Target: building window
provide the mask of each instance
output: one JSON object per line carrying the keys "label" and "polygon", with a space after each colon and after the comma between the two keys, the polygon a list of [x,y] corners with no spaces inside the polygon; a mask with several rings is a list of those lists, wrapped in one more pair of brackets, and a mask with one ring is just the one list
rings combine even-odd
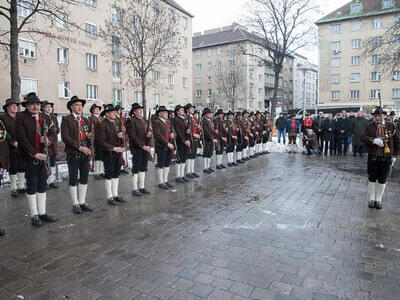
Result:
{"label": "building window", "polygon": [[228,60],[228,65],[229,67],[233,67],[235,64],[235,60]]}
{"label": "building window", "polygon": [[90,6],[95,7],[96,7],[97,3],[97,0],[85,0],[85,3]]}
{"label": "building window", "polygon": [[360,3],[355,3],[351,5],[351,9],[350,10],[351,14],[358,14],[362,13],[362,4]]}
{"label": "building window", "polygon": [[218,47],[217,50],[217,55],[221,55],[222,51],[220,47]]}
{"label": "building window", "polygon": [[207,52],[208,57],[211,57],[212,53],[212,49],[208,49]]}
{"label": "building window", "polygon": [[[32,13],[35,6],[32,2],[33,1],[18,0],[17,3],[17,10],[18,16],[26,18],[27,17]],[[34,19],[34,13],[30,18],[30,19]]]}
{"label": "building window", "polygon": [[141,79],[141,77],[137,69],[134,69],[133,72],[133,77],[137,79]]}
{"label": "building window", "polygon": [[195,55],[197,57],[201,57],[201,50],[196,50]]}
{"label": "building window", "polygon": [[335,52],[339,52],[340,50],[340,45],[341,45],[340,41],[335,41],[331,42],[331,49],[335,54]]}
{"label": "building window", "polygon": [[36,58],[36,46],[35,42],[21,39],[19,39],[19,55],[26,58]]}
{"label": "building window", "polygon": [[59,83],[58,84],[58,96],[61,98],[69,98],[71,97],[70,90],[70,83],[68,82],[61,82]]}
{"label": "building window", "polygon": [[220,69],[222,68],[222,63],[223,62],[219,61],[217,63],[217,68]]}
{"label": "building window", "polygon": [[380,96],[380,89],[371,89],[370,94],[370,98],[373,99],[378,99]]}
{"label": "building window", "polygon": [[158,82],[160,79],[160,72],[158,71],[153,71],[152,76],[153,81]]}
{"label": "building window", "polygon": [[222,91],[221,88],[217,88],[216,93],[218,96],[221,96]]}
{"label": "building window", "polygon": [[87,53],[86,56],[86,68],[89,69],[93,70],[97,70],[97,55]]}
{"label": "building window", "polygon": [[38,80],[33,78],[21,77],[21,95],[24,96],[31,92],[33,92],[37,93],[38,91]]}
{"label": "building window", "polygon": [[183,88],[187,88],[188,86],[188,78],[187,77],[183,77]]}
{"label": "building window", "polygon": [[67,14],[63,13],[58,13],[56,17],[56,27],[62,29],[67,29],[68,25],[68,18]]}
{"label": "building window", "polygon": [[332,74],[331,77],[331,84],[340,84],[340,74]]}
{"label": "building window", "polygon": [[174,105],[174,96],[169,96],[168,105],[171,107],[175,106]]}
{"label": "building window", "polygon": [[113,88],[112,91],[112,101],[114,105],[121,105],[122,101],[122,91],[119,89],[117,89]]}
{"label": "building window", "polygon": [[202,68],[202,64],[196,64],[196,72],[201,72]]}
{"label": "building window", "polygon": [[120,81],[121,71],[121,64],[122,63],[118,62],[113,61],[112,64],[112,76],[114,81]]}
{"label": "building window", "polygon": [[381,73],[379,72],[372,72],[371,75],[371,81],[380,81],[381,79]]}
{"label": "building window", "polygon": [[87,99],[97,99],[98,97],[98,87],[97,85],[87,84],[86,87],[86,95]]}
{"label": "building window", "polygon": [[373,37],[370,41],[371,46],[374,47],[379,47],[381,45],[382,41],[381,37]]}
{"label": "building window", "polygon": [[361,59],[361,57],[359,56],[352,56],[351,59],[351,65],[360,65]]}
{"label": "building window", "polygon": [[135,91],[134,94],[134,102],[137,103],[142,104],[142,92],[140,91]]}
{"label": "building window", "polygon": [[183,40],[183,48],[187,48],[188,46],[188,38],[184,37]]}
{"label": "building window", "polygon": [[212,68],[212,62],[208,62],[208,70],[211,70]]}
{"label": "building window", "polygon": [[351,74],[350,75],[350,82],[360,82],[360,73],[353,73]]}
{"label": "building window", "polygon": [[350,93],[350,99],[359,99],[360,97],[360,90],[351,90]]}
{"label": "building window", "polygon": [[400,24],[400,16],[395,16],[394,21],[395,24]]}
{"label": "building window", "polygon": [[393,37],[393,42],[397,44],[400,44],[400,34],[394,34]]}
{"label": "building window", "polygon": [[355,21],[353,22],[352,22],[351,26],[351,30],[354,31],[360,31],[361,29],[361,22],[359,21]]}
{"label": "building window", "polygon": [[393,80],[400,80],[400,71],[394,71],[393,74]]}
{"label": "building window", "polygon": [[159,105],[160,103],[160,94],[154,94],[153,97],[153,106],[155,107]]}
{"label": "building window", "polygon": [[340,33],[341,31],[341,24],[336,24],[332,25],[332,33]]}
{"label": "building window", "polygon": [[372,25],[373,29],[379,29],[383,27],[383,23],[382,19],[375,19],[372,21]]}
{"label": "building window", "polygon": [[59,47],[58,49],[57,47],[57,62],[60,64],[68,64],[68,48]]}
{"label": "building window", "polygon": [[207,97],[211,97],[212,95],[212,89],[208,89],[207,95],[209,96]]}
{"label": "building window", "polygon": [[352,39],[351,44],[353,49],[357,49],[361,48],[361,39]]}
{"label": "building window", "polygon": [[372,62],[370,63],[375,64],[380,64],[381,60],[381,55],[379,54],[374,54],[376,55],[372,55]]}
{"label": "building window", "polygon": [[340,98],[340,91],[331,91],[331,99],[334,100],[339,100]]}
{"label": "building window", "polygon": [[400,89],[398,88],[394,89],[392,89],[392,98],[396,98],[396,99],[400,98]]}
{"label": "building window", "polygon": [[196,97],[198,98],[202,97],[202,90],[201,89],[197,89],[196,92]]}
{"label": "building window", "polygon": [[187,28],[188,22],[186,17],[182,16],[180,19],[181,23],[181,26],[185,29]]}
{"label": "building window", "polygon": [[186,57],[183,61],[183,65],[187,70],[188,66],[188,60]]}
{"label": "building window", "polygon": [[202,78],[200,77],[196,77],[195,80],[196,85],[197,84],[201,84],[202,82]]}
{"label": "building window", "polygon": [[114,26],[118,26],[120,23],[120,12],[118,8],[114,7],[112,7],[111,10],[111,19],[112,23]]}
{"label": "building window", "polygon": [[168,79],[169,86],[170,85],[175,85],[175,76],[174,74],[169,74]]}
{"label": "building window", "polygon": [[168,14],[168,18],[171,20],[175,19],[174,18],[174,11],[172,9],[168,9],[167,14]]}
{"label": "building window", "polygon": [[112,36],[112,54],[115,55],[120,55],[120,41],[119,37],[115,36]]}
{"label": "building window", "polygon": [[392,0],[384,0],[383,3],[383,9],[391,8],[394,7],[394,1]]}
{"label": "building window", "polygon": [[94,38],[97,37],[97,26],[95,24],[87,22],[85,22],[85,28],[86,36]]}
{"label": "building window", "polygon": [[340,65],[340,58],[336,57],[337,58],[332,58],[331,61],[331,66],[334,67],[339,67]]}
{"label": "building window", "polygon": [[212,76],[208,76],[208,83],[212,83]]}

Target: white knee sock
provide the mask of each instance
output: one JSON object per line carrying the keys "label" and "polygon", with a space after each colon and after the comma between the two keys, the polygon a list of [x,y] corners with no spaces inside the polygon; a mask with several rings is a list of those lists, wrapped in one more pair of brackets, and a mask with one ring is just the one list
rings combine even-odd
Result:
{"label": "white knee sock", "polygon": [[185,177],[185,164],[183,164],[185,163],[181,164],[181,177]]}
{"label": "white knee sock", "polygon": [[82,205],[86,203],[87,186],[87,184],[79,184],[78,187],[78,200],[80,205]]}
{"label": "white knee sock", "polygon": [[170,169],[169,167],[165,168],[163,170],[163,179],[164,183],[167,183],[168,181],[168,177]]}
{"label": "white knee sock", "polygon": [[180,165],[182,164],[177,163],[176,166],[176,178],[180,178],[181,176],[181,166]]}
{"label": "white knee sock", "polygon": [[48,184],[54,183],[56,180],[56,168],[54,167],[49,168],[51,169],[51,173],[47,180]]}
{"label": "white knee sock", "polygon": [[382,201],[383,195],[385,190],[386,184],[384,184],[376,183],[375,190],[376,194],[376,198],[375,200],[379,203],[383,202]]}
{"label": "white knee sock", "polygon": [[11,191],[16,191],[17,189],[17,177],[19,176],[15,175],[11,175],[9,176],[10,178]]}
{"label": "white knee sock", "polygon": [[36,215],[38,215],[37,198],[36,194],[31,195],[27,194],[28,205],[30,210],[30,216],[32,217]]}
{"label": "white knee sock", "polygon": [[117,197],[118,196],[118,192],[119,178],[113,178],[112,181],[112,195],[113,197]]}
{"label": "white knee sock", "polygon": [[190,161],[190,173],[193,173],[191,174],[195,173],[194,168],[195,161],[196,160],[192,159]]}
{"label": "white knee sock", "polygon": [[37,206],[39,215],[45,215],[46,213],[46,193],[37,193]]}
{"label": "white knee sock", "polygon": [[211,168],[211,158],[207,158],[207,168]]}
{"label": "white knee sock", "polygon": [[159,182],[159,184],[163,184],[164,182],[163,173],[164,169],[161,168],[157,169],[157,170]]}
{"label": "white knee sock", "polygon": [[186,174],[190,174],[191,172],[191,161],[193,160],[189,159],[186,161],[185,168],[186,166]]}
{"label": "white knee sock", "polygon": [[242,158],[242,152],[241,151],[236,153],[237,159],[237,160],[241,160]]}
{"label": "white knee sock", "polygon": [[18,181],[18,189],[24,189],[26,185],[25,172],[19,172],[17,173]]}
{"label": "white knee sock", "polygon": [[78,197],[78,193],[77,186],[69,186],[69,191],[70,197],[72,201],[73,205],[77,205],[79,204]]}
{"label": "white knee sock", "polygon": [[135,191],[138,189],[138,174],[133,174],[132,179],[132,186],[133,186],[132,190]]}
{"label": "white knee sock", "polygon": [[112,180],[110,179],[105,179],[105,186],[107,197],[107,199],[113,198],[112,189]]}
{"label": "white knee sock", "polygon": [[203,158],[204,162],[204,169],[207,169],[208,167],[208,163],[207,162],[208,158]]}
{"label": "white knee sock", "polygon": [[145,181],[145,172],[139,172],[138,176],[139,182],[139,189],[144,189]]}

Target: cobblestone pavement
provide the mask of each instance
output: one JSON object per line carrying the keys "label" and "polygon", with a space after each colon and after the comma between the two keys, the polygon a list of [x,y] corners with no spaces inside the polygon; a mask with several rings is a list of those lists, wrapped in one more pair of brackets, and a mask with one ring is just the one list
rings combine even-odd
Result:
{"label": "cobblestone pavement", "polygon": [[130,197],[131,183],[129,174],[121,178],[121,193],[130,201],[117,207],[106,206],[103,183],[91,179],[89,187],[89,202],[96,212],[79,216],[72,214],[66,183],[62,184],[60,189],[50,191],[48,211],[59,217],[59,222],[39,228],[31,228],[25,196],[10,200],[7,188],[2,189],[0,204],[0,222],[6,226],[7,235],[0,238],[0,299],[132,299],[365,299],[400,299],[400,215],[398,170],[394,170],[392,180],[385,195],[384,209],[380,211],[367,209],[365,159],[349,157],[331,158],[307,157],[300,154],[275,153],[257,158],[239,167],[223,170],[178,187],[176,191],[163,192],[155,188],[155,169],[151,167],[148,175],[152,196],[140,199]]}

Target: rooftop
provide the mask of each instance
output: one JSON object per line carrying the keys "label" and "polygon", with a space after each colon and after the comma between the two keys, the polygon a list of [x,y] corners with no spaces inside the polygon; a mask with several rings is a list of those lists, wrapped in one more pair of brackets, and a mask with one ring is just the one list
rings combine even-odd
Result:
{"label": "rooftop", "polygon": [[[400,12],[400,0],[357,0],[353,0],[334,11],[330,13],[316,22],[317,25],[327,23],[357,18],[373,16],[393,13]],[[385,8],[385,4],[390,4],[390,1],[392,1],[392,5]],[[358,13],[354,8],[359,9]]]}
{"label": "rooftop", "polygon": [[186,10],[175,1],[173,0],[164,0],[164,1],[177,9],[183,13],[193,18],[195,16],[191,14],[191,13]]}

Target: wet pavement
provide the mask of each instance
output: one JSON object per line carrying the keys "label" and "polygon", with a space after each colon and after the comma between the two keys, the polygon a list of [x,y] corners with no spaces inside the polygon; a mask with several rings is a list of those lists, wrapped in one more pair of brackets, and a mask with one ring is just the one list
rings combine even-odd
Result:
{"label": "wet pavement", "polygon": [[[25,196],[14,199],[8,197],[8,187],[1,189],[0,222],[6,226],[7,235],[0,238],[0,299],[296,299],[400,299],[400,214],[398,169],[393,171],[393,178],[384,197],[384,209],[380,211],[368,209],[366,198],[366,158],[340,157],[329,158],[309,157],[299,154],[276,153],[257,158],[239,167],[226,169],[179,186],[176,190],[164,192],[156,188],[156,174],[152,165],[147,176],[147,184],[152,192],[151,196],[139,199],[131,197],[131,178],[129,174],[121,177],[120,192],[129,202],[113,207],[106,205],[103,182],[90,178],[87,201],[96,211],[77,216],[72,213],[66,182],[62,183],[60,189],[48,192],[48,211],[60,218],[57,223],[38,228],[31,228]],[[201,169],[201,158],[196,161],[197,170]]]}

